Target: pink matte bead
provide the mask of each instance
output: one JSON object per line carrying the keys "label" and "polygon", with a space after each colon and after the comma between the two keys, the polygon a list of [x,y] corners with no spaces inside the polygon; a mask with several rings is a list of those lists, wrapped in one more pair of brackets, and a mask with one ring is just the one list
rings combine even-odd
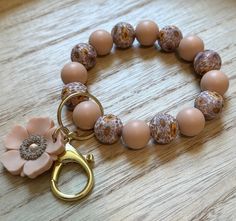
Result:
{"label": "pink matte bead", "polygon": [[150,20],[144,20],[146,21],[141,21],[136,27],[135,31],[136,37],[139,43],[144,46],[150,46],[154,45],[155,41],[156,41],[159,34],[159,29],[156,23]]}
{"label": "pink matte bead", "polygon": [[228,90],[229,86],[229,80],[227,76],[222,71],[218,70],[213,70],[208,72],[202,77],[200,85],[202,90],[204,91],[206,90],[218,92],[219,94],[223,96],[226,91]]}
{"label": "pink matte bead", "polygon": [[89,40],[89,44],[90,44],[94,47],[96,51],[99,56],[103,56],[109,54],[112,48],[113,44],[113,39],[110,33],[104,30],[97,30],[90,35]]}
{"label": "pink matte bead", "polygon": [[84,130],[88,130],[93,128],[98,118],[102,115],[101,111],[99,107],[95,102],[91,101],[85,101],[80,103],[75,107],[75,108],[73,112],[73,121],[77,127]]}
{"label": "pink matte bead", "polygon": [[196,108],[185,108],[179,112],[176,118],[178,122],[179,128],[181,133],[186,136],[194,136],[198,134],[204,129],[205,125],[205,120],[204,116],[201,111]]}
{"label": "pink matte bead", "polygon": [[190,36],[184,37],[180,42],[178,49],[178,52],[181,58],[187,61],[193,61],[193,60],[197,54],[198,53],[204,51],[204,42],[198,36],[192,35]]}
{"label": "pink matte bead", "polygon": [[150,131],[149,127],[146,123],[145,121],[139,120],[131,120],[133,121],[129,121],[123,128],[122,132],[122,136],[123,140],[127,147],[131,148],[132,149],[140,149],[144,147],[148,144],[150,137]]}
{"label": "pink matte bead", "polygon": [[76,62],[69,62],[71,63],[67,63],[63,68],[61,72],[61,78],[65,85],[66,84],[74,82],[82,82],[80,83],[85,84],[87,81],[87,71],[85,67],[80,63]]}

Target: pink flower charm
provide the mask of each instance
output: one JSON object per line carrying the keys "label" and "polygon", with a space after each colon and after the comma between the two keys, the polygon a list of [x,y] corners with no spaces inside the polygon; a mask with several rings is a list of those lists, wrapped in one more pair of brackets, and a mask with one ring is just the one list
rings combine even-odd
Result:
{"label": "pink flower charm", "polygon": [[51,168],[53,161],[57,159],[57,155],[61,154],[64,150],[64,147],[62,135],[59,133],[55,143],[53,140],[52,135],[55,130],[54,123],[50,118],[46,117],[42,117],[38,118],[31,118],[25,128],[19,125],[13,127],[10,133],[6,136],[5,141],[5,146],[8,150],[1,156],[0,160],[6,169],[11,173],[15,175],[27,176],[31,178],[34,178]]}

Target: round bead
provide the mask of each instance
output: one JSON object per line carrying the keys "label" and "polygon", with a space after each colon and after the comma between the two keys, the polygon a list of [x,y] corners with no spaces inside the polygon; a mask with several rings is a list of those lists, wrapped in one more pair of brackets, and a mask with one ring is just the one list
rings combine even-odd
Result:
{"label": "round bead", "polygon": [[213,91],[217,92],[223,96],[228,89],[229,87],[229,80],[226,74],[225,74],[219,70],[213,70],[208,72],[202,77],[200,85],[202,90],[204,91],[205,90]]}
{"label": "round bead", "polygon": [[152,118],[149,125],[151,133],[152,138],[158,143],[161,144],[167,144],[169,143],[176,138],[178,131],[178,124],[176,119],[172,116],[168,114],[160,113],[158,114]]}
{"label": "round bead", "polygon": [[205,124],[205,120],[204,116],[201,111],[196,108],[188,108],[181,110],[178,114],[176,118],[178,123],[181,134],[185,135],[186,136],[194,136],[200,133],[204,128]]}
{"label": "round bead", "polygon": [[183,38],[180,42],[178,49],[179,56],[183,59],[187,61],[193,61],[196,55],[200,52],[204,51],[204,42],[197,36],[191,35],[193,36],[188,36]]}
{"label": "round bead", "polygon": [[109,115],[106,115],[99,117],[95,124],[94,128],[94,132],[96,137],[101,143],[108,144],[112,144],[118,141],[121,135],[122,131],[123,125],[121,121],[117,116],[111,114],[107,114]]}
{"label": "round bead", "polygon": [[71,60],[74,62],[78,62],[84,65],[87,70],[95,66],[96,62],[96,59],[97,55],[96,51],[93,46],[90,45],[86,43],[80,43],[76,45],[75,45],[71,52]]}
{"label": "round bead", "polygon": [[79,128],[83,130],[88,130],[93,129],[95,124],[97,120],[102,114],[100,109],[98,105],[94,102],[89,100],[90,101],[85,101],[78,104],[75,108],[73,112],[73,121],[75,125]]}
{"label": "round bead", "polygon": [[195,102],[194,106],[202,112],[206,120],[211,120],[215,118],[221,113],[224,103],[222,96],[216,92],[208,91],[202,91],[195,100]]}
{"label": "round bead", "polygon": [[219,70],[221,67],[221,59],[218,53],[212,50],[206,50],[202,52],[199,52],[194,59],[194,69],[196,73],[200,75],[204,75],[207,72],[211,70]]}
{"label": "round bead", "polygon": [[67,84],[73,82],[82,82],[80,83],[85,84],[87,81],[87,71],[85,67],[81,64],[77,62],[69,62],[71,63],[67,63],[63,68],[61,72],[61,78],[64,84]]}
{"label": "round bead", "polygon": [[133,120],[124,125],[122,132],[122,137],[124,142],[126,146],[132,149],[140,149],[144,147],[148,144],[150,137],[150,131],[149,127],[144,121],[140,120]]}
{"label": "round bead", "polygon": [[121,22],[119,23],[117,23],[113,28],[111,34],[112,35],[114,44],[119,48],[123,48],[124,49],[132,46],[133,43],[135,38],[135,32],[133,27],[129,23]]}
{"label": "round bead", "polygon": [[97,53],[97,55],[102,56],[109,54],[111,50],[113,45],[113,41],[112,37],[110,33],[104,30],[97,30],[90,35],[89,40],[89,44],[91,44],[95,49]]}
{"label": "round bead", "polygon": [[141,45],[144,46],[150,46],[154,45],[155,41],[156,41],[159,34],[159,29],[156,23],[150,20],[144,20],[146,21],[141,21],[136,27],[135,32],[136,38]]}
{"label": "round bead", "polygon": [[[79,82],[74,82],[64,85],[64,86],[61,93],[61,98],[62,100],[66,98],[68,96],[73,93],[79,92],[86,93],[87,91],[87,87],[81,83]],[[69,108],[67,109],[73,110],[77,104],[81,103],[80,102],[88,100],[88,97],[84,96],[77,96],[73,98],[72,98],[65,103],[65,105]]]}
{"label": "round bead", "polygon": [[161,48],[166,52],[171,52],[175,51],[178,47],[182,38],[182,34],[178,27],[171,25],[173,26],[167,26],[161,29],[160,32],[159,39],[158,41]]}

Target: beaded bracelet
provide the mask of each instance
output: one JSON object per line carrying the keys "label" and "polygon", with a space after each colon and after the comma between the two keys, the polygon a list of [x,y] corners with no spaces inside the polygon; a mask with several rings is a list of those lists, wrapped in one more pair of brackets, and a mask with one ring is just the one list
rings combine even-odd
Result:
{"label": "beaded bracelet", "polygon": [[[76,151],[71,144],[71,139],[82,140],[90,138],[94,134],[98,141],[105,144],[112,144],[118,141],[122,137],[123,143],[128,147],[132,149],[139,149],[145,147],[148,143],[151,137],[156,143],[163,144],[168,144],[176,138],[179,132],[185,136],[194,136],[200,133],[204,128],[205,124],[205,120],[211,120],[217,117],[221,113],[223,106],[223,96],[229,86],[229,79],[223,72],[219,71],[221,64],[221,59],[217,52],[210,50],[204,50],[204,43],[200,38],[194,35],[188,36],[183,38],[180,30],[175,26],[166,26],[159,31],[159,29],[155,22],[148,20],[139,23],[135,30],[130,24],[123,22],[116,24],[112,30],[111,34],[104,30],[98,30],[92,33],[89,38],[89,44],[85,43],[78,44],[72,49],[71,56],[72,61],[64,66],[61,72],[61,76],[62,80],[65,84],[62,90],[61,96],[62,100],[58,108],[57,117],[59,127],[55,127],[53,122],[49,117],[33,118],[30,120],[25,128],[17,124],[5,138],[5,146],[8,150],[1,156],[1,162],[8,171],[14,175],[29,176],[27,177],[34,178],[46,171],[50,169],[55,161],[51,180],[51,188],[53,193],[62,200],[75,200],[83,198],[92,190],[94,183],[93,172],[90,165],[94,161],[92,153],[85,156]],[[172,52],[177,51],[180,57],[186,61],[193,62],[195,72],[202,77],[200,84],[202,91],[195,100],[194,107],[182,109],[178,114],[176,118],[166,113],[158,113],[153,117],[148,125],[145,121],[139,120],[132,120],[123,126],[122,121],[116,116],[112,114],[108,114],[104,115],[102,105],[96,97],[88,93],[86,85],[87,79],[87,71],[96,65],[96,56],[104,56],[109,54],[112,48],[114,43],[116,47],[123,49],[131,47],[136,37],[141,46],[148,47],[153,46],[157,40],[161,49],[166,52]],[[58,179],[62,166],[69,161],[76,162],[82,166],[86,173],[88,178],[88,182],[82,191],[72,195],[61,193],[57,186]],[[62,109],[65,104],[73,113],[73,123],[80,129],[84,131],[92,130],[95,132],[83,137],[76,132],[71,132],[62,122],[61,117]]]}
{"label": "beaded bracelet", "polygon": [[110,114],[101,116],[101,112],[95,103],[90,101],[86,101],[86,98],[81,97],[66,104],[73,112],[73,120],[76,126],[82,130],[93,129],[97,140],[105,144],[114,144],[121,136],[125,146],[134,149],[139,149],[145,147],[150,139],[150,135],[158,144],[165,144],[169,143],[176,138],[178,131],[185,136],[194,136],[200,133],[203,129],[205,125],[205,119],[210,120],[216,118],[222,110],[223,106],[223,99],[222,95],[227,91],[229,85],[229,81],[226,75],[219,70],[221,66],[221,59],[218,53],[212,50],[204,50],[204,42],[198,37],[193,35],[183,38],[180,30],[175,26],[166,26],[160,30],[155,22],[148,20],[139,23],[135,30],[129,23],[121,22],[115,25],[111,32],[111,34],[104,30],[98,30],[92,33],[89,38],[89,44],[85,43],[77,44],[71,51],[71,62],[65,65],[62,70],[61,75],[62,81],[66,84],[62,90],[62,99],[74,92],[86,92],[87,71],[96,65],[96,56],[104,56],[110,53],[114,42],[116,47],[124,49],[131,47],[136,37],[140,45],[147,47],[153,46],[157,39],[162,50],[166,52],[173,52],[177,50],[180,57],[186,61],[193,62],[195,72],[202,76],[201,83],[201,87],[202,91],[195,100],[194,108],[187,108],[179,112],[176,118],[166,113],[159,113],[150,120],[149,127],[143,120],[132,120],[123,126],[122,122],[116,115]]}

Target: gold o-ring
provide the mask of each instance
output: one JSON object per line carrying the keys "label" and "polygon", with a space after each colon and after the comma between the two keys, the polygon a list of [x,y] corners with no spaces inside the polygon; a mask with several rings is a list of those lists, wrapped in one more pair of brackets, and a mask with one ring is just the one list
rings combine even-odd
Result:
{"label": "gold o-ring", "polygon": [[65,126],[64,125],[62,121],[61,114],[62,114],[62,110],[66,102],[75,97],[80,96],[85,96],[95,101],[95,102],[99,107],[101,111],[102,115],[104,115],[104,110],[102,105],[98,99],[94,96],[93,95],[86,92],[75,92],[66,97],[66,98],[62,100],[58,108],[57,113],[57,119],[59,127],[70,139],[80,140],[85,140],[90,138],[94,136],[94,132],[91,133],[91,134],[84,136],[79,136],[74,133],[75,132],[70,132],[70,130]]}

